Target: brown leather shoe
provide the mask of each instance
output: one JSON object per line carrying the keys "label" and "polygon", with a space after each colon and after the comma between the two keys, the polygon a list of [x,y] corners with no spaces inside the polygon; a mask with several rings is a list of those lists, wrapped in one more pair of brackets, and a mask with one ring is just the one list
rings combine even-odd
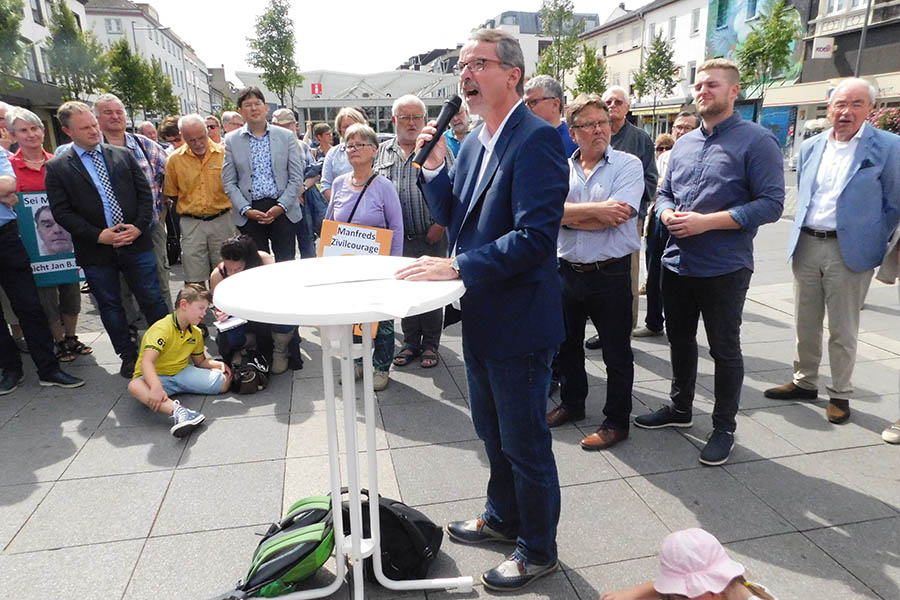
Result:
{"label": "brown leather shoe", "polygon": [[792,381],[786,384],[768,389],[764,391],[764,396],[771,399],[788,400],[802,399],[807,400],[816,400],[818,397],[818,389],[808,390],[798,386]]}
{"label": "brown leather shoe", "polygon": [[585,438],[581,442],[581,446],[584,450],[593,451],[606,449],[628,438],[628,431],[624,430],[619,430],[602,427]]}
{"label": "brown leather shoe", "polygon": [[546,416],[547,425],[551,428],[557,427],[569,422],[581,420],[585,418],[584,412],[577,413],[563,406],[559,406],[549,412]]}
{"label": "brown leather shoe", "polygon": [[829,422],[836,424],[841,424],[847,421],[850,417],[851,412],[849,405],[849,400],[845,399],[831,398],[826,409],[826,416]]}

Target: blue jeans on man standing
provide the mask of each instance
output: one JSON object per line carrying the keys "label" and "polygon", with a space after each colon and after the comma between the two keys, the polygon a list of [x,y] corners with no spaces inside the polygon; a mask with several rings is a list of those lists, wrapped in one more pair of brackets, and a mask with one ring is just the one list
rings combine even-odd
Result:
{"label": "blue jeans on man standing", "polygon": [[165,316],[168,312],[160,291],[157,275],[157,262],[151,250],[139,253],[116,252],[115,263],[107,265],[95,265],[83,267],[87,282],[96,300],[102,321],[117,354],[123,359],[136,358],[138,353],[135,345],[131,340],[128,327],[128,323],[122,303],[122,291],[120,285],[119,274],[123,273],[131,291],[138,303],[149,326]]}
{"label": "blue jeans on man standing", "polygon": [[500,359],[479,357],[463,337],[463,348],[472,418],[476,432],[484,443],[490,465],[490,472],[484,518],[491,528],[508,535],[518,535],[518,550],[527,560],[536,564],[551,564],[557,560],[556,533],[560,510],[560,490],[550,431],[545,419],[550,377],[550,364],[556,348]]}

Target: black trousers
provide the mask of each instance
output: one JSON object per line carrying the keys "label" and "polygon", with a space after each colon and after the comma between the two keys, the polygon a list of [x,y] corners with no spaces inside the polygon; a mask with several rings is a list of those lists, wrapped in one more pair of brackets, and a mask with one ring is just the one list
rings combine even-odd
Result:
{"label": "black trousers", "polygon": [[604,427],[628,431],[632,406],[632,390],[634,375],[633,355],[630,343],[632,318],[631,257],[627,255],[594,271],[583,273],[576,272],[562,259],[558,268],[561,282],[566,332],[566,338],[560,347],[557,362],[560,375],[560,399],[563,406],[575,412],[583,412],[588,390],[583,343],[586,321],[589,316],[598,329],[607,373],[607,397],[603,412],[605,416]]}
{"label": "black trousers", "polygon": [[[37,368],[39,377],[47,377],[59,369],[59,364],[55,356],[52,335],[44,312],[38,299],[38,293],[31,268],[30,260],[20,238],[17,222],[13,220],[0,228],[0,284],[9,299],[14,312],[19,321],[33,361]],[[0,367],[5,372],[22,372],[23,366],[19,352],[9,331],[5,317],[0,310]]]}
{"label": "black trousers", "polygon": [[738,410],[744,370],[740,339],[740,331],[743,307],[752,273],[748,268],[715,277],[685,277],[663,268],[662,285],[667,334],[670,346],[673,377],[670,394],[673,403],[678,410],[690,412],[695,393],[698,355],[696,336],[699,319],[702,314],[712,357],[715,364],[713,425],[716,430],[732,432],[736,429],[735,417]]}
{"label": "black trousers", "polygon": [[[261,224],[249,218],[245,225],[239,227],[240,232],[249,236],[253,239],[259,250],[272,253],[277,261],[293,260],[296,255],[295,239],[297,226],[288,219],[286,215],[282,214],[271,223],[267,225]],[[252,202],[251,208],[265,212],[277,204],[275,199],[265,198]]]}

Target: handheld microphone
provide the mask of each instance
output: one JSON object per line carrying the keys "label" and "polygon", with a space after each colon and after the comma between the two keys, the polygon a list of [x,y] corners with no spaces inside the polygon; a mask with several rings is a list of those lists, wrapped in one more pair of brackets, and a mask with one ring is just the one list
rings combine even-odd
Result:
{"label": "handheld microphone", "polygon": [[447,128],[452,118],[459,112],[462,101],[458,95],[453,95],[444,104],[437,120],[436,127],[436,131],[431,140],[424,144],[422,148],[417,152],[412,161],[414,166],[421,169],[439,138]]}

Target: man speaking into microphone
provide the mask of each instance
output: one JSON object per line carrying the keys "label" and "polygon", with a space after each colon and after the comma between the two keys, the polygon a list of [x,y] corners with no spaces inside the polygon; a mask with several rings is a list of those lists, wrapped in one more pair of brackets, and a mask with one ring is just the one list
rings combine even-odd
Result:
{"label": "man speaking into microphone", "polygon": [[470,110],[485,121],[464,139],[453,169],[442,167],[447,148],[444,138],[431,125],[422,130],[420,145],[437,135],[441,137],[424,163],[419,182],[435,221],[448,227],[450,258],[422,257],[397,273],[397,278],[413,280],[444,280],[461,278],[467,288],[458,311],[447,308],[447,324],[462,318],[463,349],[473,423],[489,457],[490,475],[484,512],[471,520],[450,522],[445,529],[451,539],[460,543],[506,542],[516,547],[507,559],[481,576],[486,588],[513,591],[558,568],[556,534],[560,505],[559,483],[545,416],[552,356],[564,336],[560,284],[556,269],[556,243],[568,186],[568,174],[560,136],[549,124],[532,114],[522,102],[524,61],[519,43],[504,31],[483,29],[473,32],[459,54],[460,87]]}

